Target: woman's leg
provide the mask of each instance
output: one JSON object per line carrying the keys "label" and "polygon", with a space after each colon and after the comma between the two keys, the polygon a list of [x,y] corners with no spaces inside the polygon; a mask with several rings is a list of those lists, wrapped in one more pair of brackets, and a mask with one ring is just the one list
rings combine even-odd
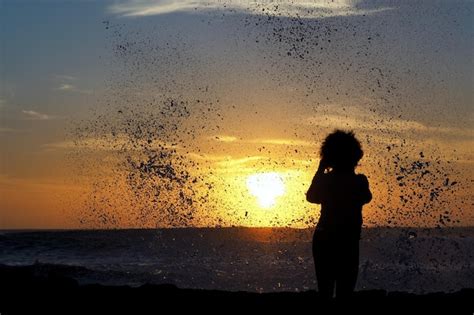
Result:
{"label": "woman's leg", "polygon": [[359,259],[359,239],[350,239],[348,240],[341,241],[338,247],[337,259],[336,284],[336,298],[346,298],[351,296],[355,288],[357,280],[358,275]]}
{"label": "woman's leg", "polygon": [[314,236],[313,241],[313,255],[318,288],[319,293],[321,297],[329,299],[333,297],[335,283],[334,262],[332,258],[334,250],[330,241],[328,240],[321,240]]}

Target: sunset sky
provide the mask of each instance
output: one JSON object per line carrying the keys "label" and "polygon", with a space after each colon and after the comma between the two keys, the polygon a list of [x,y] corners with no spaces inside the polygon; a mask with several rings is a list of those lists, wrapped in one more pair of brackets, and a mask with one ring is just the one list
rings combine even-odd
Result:
{"label": "sunset sky", "polygon": [[[472,187],[473,169],[474,32],[473,1],[322,1],[307,2],[187,1],[117,1],[3,0],[0,9],[0,229],[186,226],[278,226],[305,227],[315,225],[320,207],[306,203],[304,194],[317,167],[319,146],[327,133],[337,128],[354,130],[366,152],[357,170],[367,175],[375,198],[363,211],[367,226],[382,225],[448,226],[474,224]],[[171,155],[160,158],[175,165],[179,180],[148,174],[148,169],[131,167],[162,151]]]}

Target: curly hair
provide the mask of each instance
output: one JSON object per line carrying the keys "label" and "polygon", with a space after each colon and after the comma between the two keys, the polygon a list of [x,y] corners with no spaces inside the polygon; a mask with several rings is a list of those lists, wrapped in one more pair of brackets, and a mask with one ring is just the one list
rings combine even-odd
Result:
{"label": "curly hair", "polygon": [[350,168],[354,169],[363,155],[363,153],[360,142],[357,139],[352,131],[335,130],[325,138],[320,150],[320,156],[322,160],[325,160],[328,166],[334,169],[346,169]]}

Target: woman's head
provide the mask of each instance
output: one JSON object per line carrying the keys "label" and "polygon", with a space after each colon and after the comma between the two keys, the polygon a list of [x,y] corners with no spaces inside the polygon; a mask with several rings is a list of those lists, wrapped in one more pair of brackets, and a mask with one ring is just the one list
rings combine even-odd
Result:
{"label": "woman's head", "polygon": [[363,155],[363,153],[360,142],[356,138],[352,131],[335,130],[325,138],[320,150],[320,154],[321,160],[324,160],[327,166],[336,169],[354,169]]}

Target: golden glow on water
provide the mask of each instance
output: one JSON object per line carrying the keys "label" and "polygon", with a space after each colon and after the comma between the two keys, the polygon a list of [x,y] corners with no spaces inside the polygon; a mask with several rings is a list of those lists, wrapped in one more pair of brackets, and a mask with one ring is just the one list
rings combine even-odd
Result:
{"label": "golden glow on water", "polygon": [[246,184],[250,194],[256,198],[259,206],[266,209],[271,208],[276,204],[277,198],[285,194],[285,185],[282,177],[280,174],[273,172],[269,173],[259,173],[251,175],[247,177]]}

